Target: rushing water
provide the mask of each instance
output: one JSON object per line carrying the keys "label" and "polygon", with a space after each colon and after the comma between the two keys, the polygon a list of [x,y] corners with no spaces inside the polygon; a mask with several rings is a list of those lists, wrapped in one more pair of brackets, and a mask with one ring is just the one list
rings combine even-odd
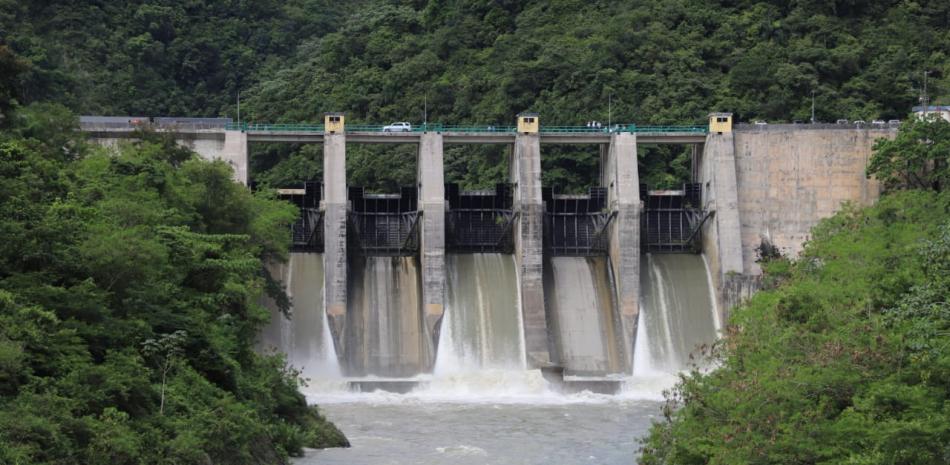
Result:
{"label": "rushing water", "polygon": [[[352,448],[310,451],[295,464],[634,464],[641,439],[661,410],[662,390],[671,386],[678,371],[688,367],[695,347],[714,341],[718,327],[708,272],[702,257],[685,255],[652,255],[643,257],[641,314],[632,377],[626,378],[620,393],[613,395],[583,393],[563,394],[536,370],[524,370],[522,330],[515,267],[510,255],[448,255],[446,313],[434,372],[412,376],[420,384],[408,394],[351,392],[345,378],[333,373],[315,376],[304,392],[350,438]],[[419,285],[418,267],[412,258],[373,258],[351,264],[348,344],[358,341],[355,354],[362,354],[364,366],[376,366],[386,376],[385,363],[401,363],[409,352],[409,365],[424,364]],[[545,264],[547,301],[566,360],[584,368],[610,366],[620,359],[614,336],[612,284],[607,259],[557,258]],[[314,318],[300,330],[295,327],[304,319],[297,308],[315,305],[303,297],[306,282],[322,282],[322,268],[309,267],[296,256],[278,273],[289,281],[288,292],[294,297],[295,320],[278,319],[261,337],[313,366],[332,366],[333,352],[322,363],[312,358],[326,355],[325,344],[302,344],[300,340],[327,333],[323,318]],[[352,339],[353,326],[360,325],[365,337]]]}
{"label": "rushing water", "polygon": [[602,376],[625,372],[621,350],[613,286],[610,277],[609,263],[606,257],[553,257],[545,260],[545,302],[548,307],[549,324],[554,330],[560,363],[568,374]]}
{"label": "rushing water", "polygon": [[346,332],[344,346],[344,374],[349,376],[411,377],[430,369],[433,357],[430,339],[425,333],[421,303],[421,281],[418,259],[414,257],[354,257],[349,264]]}
{"label": "rushing water", "polygon": [[278,350],[286,354],[289,363],[309,378],[332,378],[340,375],[324,309],[323,296],[324,274],[322,254],[306,253],[291,253],[287,264],[272,264],[268,268],[274,278],[280,280],[291,303],[291,309],[287,316],[283,315],[271,299],[265,299],[264,305],[271,309],[271,321],[261,334],[261,345],[264,350]]}
{"label": "rushing water", "polygon": [[512,255],[497,254],[451,254],[446,257],[447,285],[447,302],[443,319],[435,373],[442,375],[492,369],[524,369],[524,346],[516,271]]}
{"label": "rushing water", "polygon": [[641,261],[641,292],[642,296],[641,315],[635,352],[634,375],[656,372],[676,373],[700,362],[702,349],[716,340],[719,326],[715,302],[705,261],[702,256],[689,254],[646,254]]}

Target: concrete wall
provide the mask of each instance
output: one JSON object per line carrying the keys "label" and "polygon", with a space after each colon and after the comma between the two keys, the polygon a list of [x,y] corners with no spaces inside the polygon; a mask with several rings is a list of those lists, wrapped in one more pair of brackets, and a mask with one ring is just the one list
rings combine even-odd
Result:
{"label": "concrete wall", "polygon": [[324,211],[324,290],[325,306],[336,351],[339,357],[344,353],[343,340],[347,302],[347,252],[346,239],[347,203],[345,134],[327,134],[324,139],[324,198],[322,202]]}
{"label": "concrete wall", "polygon": [[601,185],[608,188],[608,209],[616,215],[609,226],[609,254],[617,299],[622,339],[623,355],[625,359],[625,366],[632,368],[632,364],[639,310],[640,286],[640,208],[637,146],[636,134],[613,134],[608,148],[602,156],[601,169]]}
{"label": "concrete wall", "polygon": [[[220,159],[225,161],[231,166],[234,173],[234,180],[246,185],[248,181],[248,162],[249,155],[247,134],[240,131],[195,131],[197,132],[176,133],[176,142],[180,145],[191,149],[207,160],[213,160]],[[133,132],[104,131],[100,132],[91,131],[90,139],[100,145],[112,148],[117,148],[121,142],[132,140]]]}
{"label": "concrete wall", "polygon": [[785,254],[794,258],[800,253],[812,227],[839,210],[845,201],[867,206],[880,198],[879,182],[865,177],[865,171],[875,139],[896,136],[896,130],[830,126],[812,128],[799,125],[739,127],[734,133],[709,134],[695,175],[704,188],[704,209],[715,211],[714,216],[703,226],[703,246],[717,290],[720,311],[726,319],[730,308],[752,295],[759,287],[761,268],[757,262],[757,249],[765,240]]}
{"label": "concrete wall", "polygon": [[875,139],[895,136],[897,131],[885,129],[803,129],[799,125],[735,131],[735,156],[738,191],[738,205],[741,222],[742,257],[745,274],[759,275],[762,271],[756,261],[756,249],[765,240],[778,247],[786,255],[797,256],[808,239],[810,230],[819,220],[833,215],[846,200],[866,206],[877,200],[881,190],[878,181],[866,179],[865,172]]}
{"label": "concrete wall", "polygon": [[417,165],[417,178],[419,182],[419,208],[422,213],[422,223],[420,233],[420,255],[422,267],[422,296],[426,331],[432,339],[432,347],[437,350],[444,307],[446,287],[445,256],[445,218],[446,206],[444,186],[443,139],[440,133],[426,132],[421,135]]}
{"label": "concrete wall", "polygon": [[514,208],[519,217],[514,228],[515,261],[519,272],[521,303],[525,337],[525,346],[528,364],[533,368],[549,365],[552,344],[548,330],[544,302],[542,261],[543,245],[543,205],[541,189],[540,140],[538,134],[524,134],[518,133],[509,163],[512,182],[516,184],[514,195]]}

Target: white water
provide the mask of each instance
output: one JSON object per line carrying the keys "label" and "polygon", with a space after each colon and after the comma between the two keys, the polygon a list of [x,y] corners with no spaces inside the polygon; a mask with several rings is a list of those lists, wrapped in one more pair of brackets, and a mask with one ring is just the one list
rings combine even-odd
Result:
{"label": "white water", "polygon": [[[448,286],[446,310],[434,373],[411,377],[420,384],[406,395],[378,391],[363,393],[349,391],[345,379],[334,375],[317,379],[304,389],[310,403],[315,403],[346,433],[354,447],[310,452],[297,464],[511,464],[634,464],[638,448],[637,440],[660,414],[662,391],[676,383],[678,373],[690,365],[689,354],[697,345],[714,341],[719,326],[708,273],[701,257],[680,255],[644,256],[642,262],[642,300],[632,377],[626,378],[619,394],[563,393],[543,378],[539,370],[524,370],[522,330],[515,267],[509,256],[449,256],[447,260]],[[516,327],[517,331],[499,329],[502,324]],[[389,311],[397,311],[400,304],[392,303]]]}
{"label": "white water", "polygon": [[525,370],[525,358],[519,294],[514,261],[511,255],[495,254],[451,254],[446,256],[447,288],[447,302],[443,318],[437,358],[434,372],[437,378],[490,370]]}
{"label": "white water", "polygon": [[686,254],[646,254],[641,262],[641,307],[634,361],[634,377],[672,375],[694,367],[702,368],[704,351],[717,339],[719,327],[718,314],[705,260],[701,256]]}
{"label": "white water", "polygon": [[262,332],[260,346],[267,351],[277,350],[285,354],[290,365],[301,371],[304,377],[312,379],[336,378],[341,375],[324,308],[323,277],[323,254],[305,253],[291,253],[286,264],[273,264],[268,267],[273,277],[280,280],[291,303],[289,318],[283,315],[271,299],[265,298],[263,304],[271,310],[271,322]]}
{"label": "white water", "polygon": [[351,257],[348,273],[347,310],[345,337],[344,371],[348,376],[413,377],[429,369],[433,355],[430,339],[425,330],[422,316],[421,279],[417,257],[371,257]]}

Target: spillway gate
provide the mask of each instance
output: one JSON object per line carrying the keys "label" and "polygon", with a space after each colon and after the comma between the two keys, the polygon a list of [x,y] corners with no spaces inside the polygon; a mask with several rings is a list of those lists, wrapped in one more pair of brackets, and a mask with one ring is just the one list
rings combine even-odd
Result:
{"label": "spillway gate", "polygon": [[642,249],[648,252],[662,252],[683,253],[696,252],[700,250],[702,224],[709,216],[701,207],[702,185],[698,183],[686,183],[681,190],[647,190],[646,185],[641,185],[641,197],[644,201],[644,211],[641,217]]}
{"label": "spillway gate", "polygon": [[497,252],[510,254],[513,250],[513,227],[516,216],[512,208],[513,203],[512,186],[506,183],[501,183],[496,185],[494,190],[480,191],[460,191],[457,184],[446,184],[445,191],[448,205],[446,246],[448,250],[455,252],[480,253],[492,253]]}
{"label": "spillway gate", "polygon": [[553,256],[591,256],[606,255],[608,246],[607,227],[616,214],[607,211],[607,189],[602,187],[590,187],[587,195],[556,195],[553,188],[542,189],[542,197],[545,206],[544,229],[544,239],[545,249]]}
{"label": "spillway gate", "polygon": [[417,254],[419,248],[419,223],[420,213],[417,207],[417,191],[415,187],[402,187],[400,194],[367,194],[362,187],[349,187],[350,210],[348,216],[347,238],[349,246],[363,255],[370,256],[405,256]]}
{"label": "spillway gate", "polygon": [[278,190],[278,197],[291,203],[298,207],[300,216],[291,226],[292,235],[291,252],[303,252],[322,253],[324,249],[323,224],[323,213],[320,208],[320,204],[322,197],[322,183],[315,181],[303,182],[303,188],[286,188]]}

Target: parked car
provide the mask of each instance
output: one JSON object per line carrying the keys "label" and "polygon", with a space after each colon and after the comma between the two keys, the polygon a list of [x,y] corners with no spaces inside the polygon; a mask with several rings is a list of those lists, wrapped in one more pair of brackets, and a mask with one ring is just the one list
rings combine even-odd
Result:
{"label": "parked car", "polygon": [[383,126],[383,132],[411,132],[411,124],[408,122],[396,122],[389,125]]}
{"label": "parked car", "polygon": [[901,122],[899,119],[893,119],[888,121],[888,125],[895,126],[899,126]]}
{"label": "parked car", "polygon": [[846,119],[838,119],[836,122],[836,124],[847,124],[850,122]]}
{"label": "parked car", "polygon": [[866,124],[866,122],[862,120],[855,120],[853,123],[856,125],[862,125]]}
{"label": "parked car", "polygon": [[873,120],[871,124],[877,126],[883,126],[886,124],[884,120]]}
{"label": "parked car", "polygon": [[759,120],[755,120],[753,124],[757,126],[762,126],[767,125],[767,122]]}

